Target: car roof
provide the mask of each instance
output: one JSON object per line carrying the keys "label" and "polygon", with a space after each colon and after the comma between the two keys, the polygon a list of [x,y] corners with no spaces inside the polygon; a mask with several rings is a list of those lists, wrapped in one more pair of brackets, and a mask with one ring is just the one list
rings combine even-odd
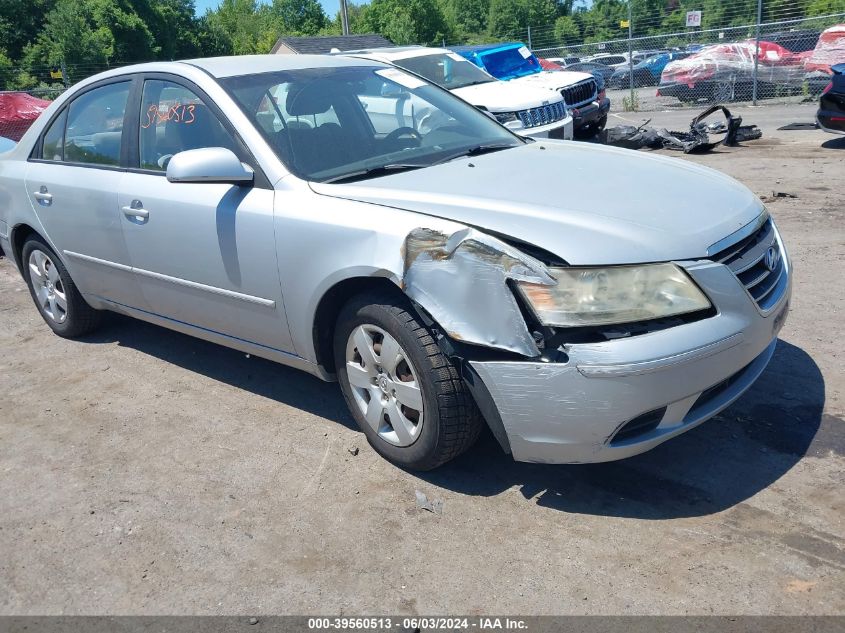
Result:
{"label": "car roof", "polygon": [[333,55],[342,55],[389,61],[395,61],[417,57],[439,54],[449,54],[449,49],[419,46],[406,46],[404,47],[388,47],[364,49],[333,53]]}
{"label": "car roof", "polygon": [[204,58],[187,60],[180,62],[201,68],[216,78],[223,78],[242,75],[258,74],[268,72],[317,68],[350,67],[365,65],[379,65],[377,62],[346,58],[334,55],[278,55],[268,54],[266,55],[250,55]]}

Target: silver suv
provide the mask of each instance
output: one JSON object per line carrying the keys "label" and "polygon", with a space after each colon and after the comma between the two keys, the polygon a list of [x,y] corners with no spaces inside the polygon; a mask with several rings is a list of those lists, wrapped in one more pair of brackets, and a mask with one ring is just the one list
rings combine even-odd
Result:
{"label": "silver suv", "polygon": [[[773,220],[750,190],[722,174],[683,161],[589,144],[525,140],[436,85],[384,63],[339,57],[258,56],[147,64],[116,69],[83,81],[55,101],[13,150],[0,156],[0,246],[17,264],[46,323],[60,336],[81,337],[97,326],[103,309],[119,312],[339,381],[350,410],[375,450],[396,463],[416,470],[434,468],[469,448],[486,422],[504,449],[519,461],[592,462],[633,456],[696,426],[736,400],[764,370],[789,308],[791,262]],[[425,110],[369,111],[367,97],[372,94],[426,103]],[[600,186],[606,173],[617,174],[613,187]]]}

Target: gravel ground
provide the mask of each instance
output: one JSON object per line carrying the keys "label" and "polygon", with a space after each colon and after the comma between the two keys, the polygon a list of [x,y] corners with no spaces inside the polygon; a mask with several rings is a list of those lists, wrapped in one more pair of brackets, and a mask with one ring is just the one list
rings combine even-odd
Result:
{"label": "gravel ground", "polygon": [[[711,105],[703,101],[696,103],[683,103],[675,97],[665,96],[657,96],[657,86],[648,86],[635,89],[635,98],[639,110],[644,111],[680,110],[685,111],[703,110]],[[817,107],[818,97],[798,94],[773,98],[765,98],[762,94],[758,101],[759,106],[776,108],[791,107],[808,102],[812,102],[814,107]],[[630,99],[630,89],[609,89],[606,94],[611,100],[612,110],[621,112],[623,108],[623,99]],[[731,109],[751,106],[751,100],[743,102],[735,102],[726,104]]]}
{"label": "gravel ground", "polygon": [[[844,141],[817,131],[779,132],[774,128],[791,121],[812,121],[812,107],[740,109],[747,122],[763,126],[763,140],[701,156],[676,156],[724,170],[766,197],[777,190],[798,195],[769,204],[791,251],[795,270],[793,307],[772,363],[752,389],[724,414],[647,454],[616,463],[587,466],[538,466],[512,463],[487,433],[469,454],[431,474],[402,472],[378,457],[354,428],[336,387],[290,369],[117,315],[98,334],[77,342],[58,338],[42,323],[16,270],[6,259],[0,265],[0,614],[457,614],[845,614],[845,436],[843,320],[845,242]],[[687,113],[648,113],[654,124],[676,128],[692,117]],[[418,509],[415,491],[443,504],[441,514]]]}

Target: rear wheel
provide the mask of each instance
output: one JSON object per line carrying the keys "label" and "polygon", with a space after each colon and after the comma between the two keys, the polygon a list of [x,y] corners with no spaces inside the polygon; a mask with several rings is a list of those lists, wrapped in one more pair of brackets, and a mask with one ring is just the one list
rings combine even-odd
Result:
{"label": "rear wheel", "polygon": [[359,296],[346,305],[339,316],[335,333],[334,350],[338,377],[344,397],[355,420],[377,452],[399,466],[417,470],[429,470],[449,461],[469,448],[476,441],[481,429],[481,418],[454,365],[442,352],[427,329],[421,324],[406,301],[388,294],[379,293]]}
{"label": "rear wheel", "polygon": [[736,85],[735,78],[731,76],[718,81],[713,84],[711,99],[714,103],[728,103],[734,101],[736,96]]}
{"label": "rear wheel", "polygon": [[49,327],[59,336],[71,338],[83,335],[95,329],[100,323],[101,313],[88,305],[80,294],[63,264],[52,249],[41,238],[31,237],[25,243],[22,250],[23,273],[33,299],[42,317]]}

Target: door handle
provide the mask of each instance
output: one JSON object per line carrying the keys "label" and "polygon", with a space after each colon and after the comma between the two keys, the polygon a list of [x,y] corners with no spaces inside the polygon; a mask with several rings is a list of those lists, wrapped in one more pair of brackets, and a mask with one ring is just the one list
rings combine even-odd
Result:
{"label": "door handle", "polygon": [[33,192],[33,196],[36,200],[41,206],[49,206],[52,204],[53,196],[48,191],[47,186],[41,186],[38,191]]}
{"label": "door handle", "polygon": [[147,220],[150,212],[143,208],[143,205],[141,201],[136,199],[132,201],[130,205],[122,207],[122,212],[128,217],[133,218],[131,217]]}

